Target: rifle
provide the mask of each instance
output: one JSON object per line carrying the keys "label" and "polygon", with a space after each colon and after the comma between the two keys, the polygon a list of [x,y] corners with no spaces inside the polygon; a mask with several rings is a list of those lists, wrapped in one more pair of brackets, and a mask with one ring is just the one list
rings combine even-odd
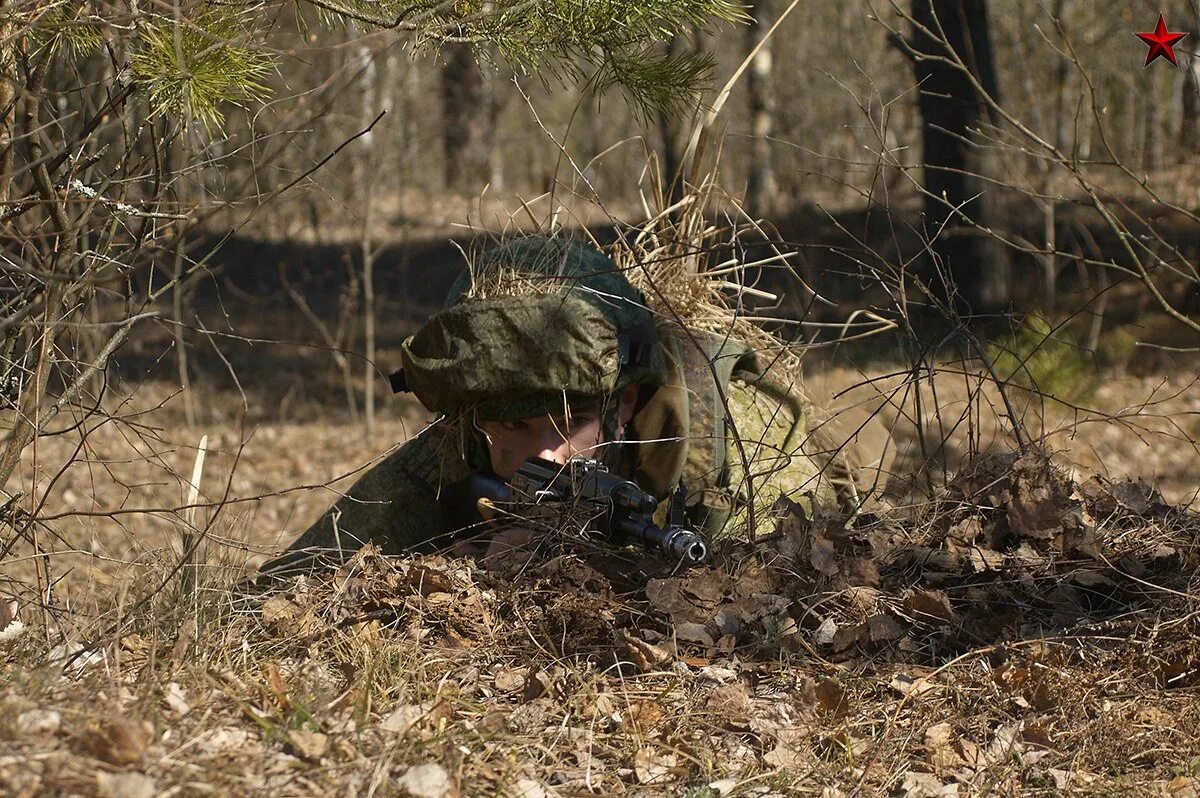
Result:
{"label": "rifle", "polygon": [[471,478],[470,490],[479,505],[525,501],[535,503],[580,503],[597,509],[592,527],[609,545],[622,546],[633,542],[647,549],[693,564],[703,562],[709,551],[703,539],[683,523],[683,485],[673,494],[669,521],[665,529],[656,525],[652,518],[658,503],[654,496],[644,491],[633,482],[613,474],[597,460],[576,457],[562,465],[536,456],[523,464],[508,484],[495,477],[477,474]]}

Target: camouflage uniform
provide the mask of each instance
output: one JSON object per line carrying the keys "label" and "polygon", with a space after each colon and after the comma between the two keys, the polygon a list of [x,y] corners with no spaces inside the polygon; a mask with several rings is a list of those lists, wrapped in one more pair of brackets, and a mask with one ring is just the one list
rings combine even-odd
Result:
{"label": "camouflage uniform", "polygon": [[[760,522],[783,493],[802,503],[854,501],[845,457],[833,452],[814,452],[806,430],[807,414],[797,389],[765,370],[755,352],[728,337],[693,330],[649,312],[642,297],[603,254],[582,244],[532,237],[496,249],[452,290],[448,306],[403,346],[405,383],[429,409],[445,415],[366,473],[349,492],[293,543],[285,554],[263,568],[264,572],[288,572],[312,566],[317,556],[340,562],[368,541],[388,552],[431,551],[450,545],[469,522],[471,502],[458,488],[472,472],[490,470],[486,445],[474,422],[480,419],[513,419],[561,410],[565,397],[612,396],[628,385],[642,385],[638,406],[621,443],[604,447],[607,465],[663,500],[681,478],[688,489],[688,520],[710,538],[743,532],[751,503]],[[532,296],[492,296],[483,285],[490,275],[512,267],[547,278]],[[615,410],[606,423],[606,440],[615,440]]]}

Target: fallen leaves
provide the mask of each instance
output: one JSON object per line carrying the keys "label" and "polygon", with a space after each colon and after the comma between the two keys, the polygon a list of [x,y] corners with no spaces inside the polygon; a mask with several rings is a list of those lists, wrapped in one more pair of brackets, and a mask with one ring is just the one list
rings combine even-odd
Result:
{"label": "fallen leaves", "polygon": [[642,747],[636,752],[633,759],[633,767],[638,783],[646,786],[657,785],[662,785],[676,780],[677,776],[676,769],[680,758],[674,753],[661,751],[652,747]]}
{"label": "fallen leaves", "polygon": [[112,765],[130,765],[140,763],[144,756],[150,736],[148,727],[140,723],[118,715],[114,715],[105,719],[90,721],[77,737],[77,743],[81,750]]}
{"label": "fallen leaves", "polygon": [[395,782],[396,786],[403,794],[416,798],[456,798],[459,794],[458,788],[451,776],[442,765],[435,763],[426,763],[409,767]]}

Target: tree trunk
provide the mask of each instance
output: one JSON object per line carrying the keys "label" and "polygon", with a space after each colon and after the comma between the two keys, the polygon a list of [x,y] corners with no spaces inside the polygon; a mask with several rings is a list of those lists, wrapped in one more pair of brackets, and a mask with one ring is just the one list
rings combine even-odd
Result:
{"label": "tree trunk", "polygon": [[443,48],[445,59],[441,72],[442,84],[442,109],[444,162],[444,175],[446,187],[453,190],[478,191],[490,177],[488,130],[489,111],[482,72],[469,45],[455,43]]}
{"label": "tree trunk", "polygon": [[[773,172],[769,137],[773,134],[775,109],[775,94],[772,82],[772,55],[770,45],[765,45],[756,55],[747,74],[747,89],[752,140],[748,169],[745,207],[752,216],[760,216],[770,212],[777,190]],[[746,28],[745,52],[749,53],[758,45],[773,22],[775,12],[773,0],[759,0],[754,7],[752,21]]]}
{"label": "tree trunk", "polygon": [[987,93],[996,98],[996,78],[991,49],[986,0],[913,0],[915,71],[920,87],[918,106],[922,117],[925,201],[924,229],[931,243],[931,275],[939,266],[949,278],[946,300],[961,314],[996,312],[1007,304],[1009,297],[1005,265],[997,243],[975,228],[989,224],[984,183],[976,176],[981,173],[982,158],[970,138],[983,117],[984,105],[969,76],[941,59],[961,60]]}
{"label": "tree trunk", "polygon": [[1200,68],[1200,58],[1194,57],[1187,60],[1185,56],[1181,111],[1181,124],[1179,138],[1180,153],[1186,156],[1200,154],[1200,80],[1196,73]]}
{"label": "tree trunk", "polygon": [[[14,56],[16,48],[10,44],[0,47],[0,203],[9,200],[14,152],[12,141],[12,130],[17,94]],[[0,21],[0,41],[9,42],[10,26]],[[4,13],[7,1],[0,0],[0,16]]]}

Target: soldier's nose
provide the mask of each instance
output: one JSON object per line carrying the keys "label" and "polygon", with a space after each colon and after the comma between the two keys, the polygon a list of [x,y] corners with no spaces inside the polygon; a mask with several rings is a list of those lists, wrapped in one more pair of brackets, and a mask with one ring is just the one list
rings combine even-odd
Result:
{"label": "soldier's nose", "polygon": [[543,449],[538,456],[543,459],[560,464],[565,464],[568,459],[565,446],[553,449]]}
{"label": "soldier's nose", "polygon": [[570,455],[570,446],[568,442],[560,439],[555,442],[544,442],[538,456],[549,461],[561,464],[565,464],[568,460]]}

